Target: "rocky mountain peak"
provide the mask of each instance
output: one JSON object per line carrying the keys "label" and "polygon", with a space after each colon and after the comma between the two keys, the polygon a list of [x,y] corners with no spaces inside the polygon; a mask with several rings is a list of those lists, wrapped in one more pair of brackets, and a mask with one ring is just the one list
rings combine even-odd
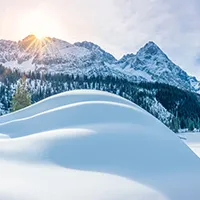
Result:
{"label": "rocky mountain peak", "polygon": [[164,52],[153,42],[151,41],[149,42],[142,47],[137,53],[138,58],[139,57],[143,57],[144,56],[148,58],[154,57],[157,56],[161,56],[168,59]]}
{"label": "rocky mountain peak", "polygon": [[60,39],[47,37],[41,40],[37,39],[35,35],[29,35],[17,43],[12,41],[4,40],[0,40],[0,64],[10,68],[17,68],[26,71],[44,70],[50,73],[64,73],[77,75],[84,74],[90,76],[96,76],[100,75],[107,76],[107,75],[112,76],[122,77],[130,81],[139,82],[143,81],[152,82],[157,82],[169,84],[184,89],[196,92],[200,92],[200,82],[193,77],[191,77],[183,70],[172,62],[166,55],[155,43],[151,41],[146,44],[135,54],[131,53],[124,56],[119,60],[115,59],[115,57],[101,48],[101,47],[91,42],[83,41],[85,42],[79,42],[72,44]]}
{"label": "rocky mountain peak", "polygon": [[36,52],[40,50],[45,44],[44,44],[43,40],[36,39],[38,38],[34,35],[29,35],[23,39],[22,40],[18,42],[19,49],[22,51],[28,52],[32,53],[30,52]]}
{"label": "rocky mountain peak", "polygon": [[117,61],[115,57],[109,53],[108,53],[105,51],[99,46],[91,42],[85,41],[81,42],[74,43],[75,46],[83,47],[93,52],[97,58],[104,58],[104,61],[106,61],[110,63]]}

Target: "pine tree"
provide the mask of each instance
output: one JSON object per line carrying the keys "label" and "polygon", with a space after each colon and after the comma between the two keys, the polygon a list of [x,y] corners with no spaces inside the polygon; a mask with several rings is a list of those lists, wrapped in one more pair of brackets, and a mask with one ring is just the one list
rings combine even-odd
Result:
{"label": "pine tree", "polygon": [[14,111],[12,112],[19,110],[28,106],[31,105],[31,96],[29,92],[28,91],[26,83],[26,79],[25,76],[21,78],[18,84],[15,92],[12,99],[11,106],[11,111]]}

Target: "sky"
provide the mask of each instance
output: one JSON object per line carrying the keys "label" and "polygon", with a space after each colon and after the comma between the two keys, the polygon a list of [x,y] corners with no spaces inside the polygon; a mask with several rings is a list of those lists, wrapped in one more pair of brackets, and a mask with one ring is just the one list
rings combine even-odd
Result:
{"label": "sky", "polygon": [[16,0],[0,0],[0,38],[18,41],[30,34],[34,34],[39,37],[48,36],[62,39],[72,43],[79,41],[90,41],[99,45],[105,50],[112,54],[117,58],[119,58],[128,53],[135,53],[149,41],[154,41],[168,56],[171,60],[192,75],[196,76],[200,81],[200,0],[194,0],[187,1],[179,0],[100,0]]}

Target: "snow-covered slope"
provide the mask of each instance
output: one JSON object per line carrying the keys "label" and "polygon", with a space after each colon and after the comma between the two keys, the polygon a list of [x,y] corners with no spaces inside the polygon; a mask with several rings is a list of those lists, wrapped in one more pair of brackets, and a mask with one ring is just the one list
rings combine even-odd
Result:
{"label": "snow-covered slope", "polygon": [[[133,105],[133,103],[119,96],[110,94],[111,93],[105,92],[100,92],[96,90],[73,90],[75,91],[70,91],[61,93],[55,96],[50,97],[43,100],[37,103],[16,112],[10,114],[4,115],[0,117],[0,124],[10,121],[15,120],[22,118],[30,117],[37,114],[53,109],[70,104],[83,102],[92,101],[105,101],[112,102],[121,103],[129,105]],[[135,105],[135,107],[139,107]]]}
{"label": "snow-covered slope", "polygon": [[17,43],[12,41],[0,40],[0,63],[11,68],[17,68],[23,71],[33,71],[35,70],[53,73],[65,73],[77,75],[98,76],[98,75],[107,76],[113,76],[127,79],[131,81],[140,82],[140,81],[157,82],[165,83],[198,93],[200,89],[200,82],[194,77],[189,76],[186,72],[172,62],[160,48],[155,43],[151,42],[148,43],[135,54],[137,55],[131,54],[125,55],[122,59],[117,60],[110,54],[106,52],[97,45],[90,42],[79,42],[72,44],[59,39],[47,37],[43,40],[38,40],[34,35],[30,35]]}
{"label": "snow-covered slope", "polygon": [[182,139],[192,150],[192,152],[193,150],[195,154],[200,157],[200,133],[198,132],[186,132],[188,133],[183,133],[179,134]]}
{"label": "snow-covered slope", "polygon": [[85,199],[90,200],[133,200],[186,200],[191,199],[196,200],[200,198],[199,186],[200,182],[200,160],[178,137],[160,122],[139,107],[114,95],[103,92],[85,90],[57,95],[25,109],[20,112],[7,115],[5,122],[0,124],[0,132],[3,136],[0,140],[0,199],[9,200],[21,200],[25,199],[38,200],[42,199],[58,200],[68,199],[79,200]]}
{"label": "snow-covered slope", "polygon": [[7,67],[13,68],[17,68],[23,71],[43,71],[53,73],[65,73],[77,75],[90,75],[88,76],[97,75],[104,75],[102,76],[112,75],[120,77],[125,78],[125,75],[121,73],[117,70],[110,68],[110,63],[114,62],[116,59],[112,56],[104,51],[96,45],[89,43],[78,43],[74,45],[59,39],[46,37],[44,40],[38,40],[34,35],[30,35],[17,43],[16,42],[0,40],[0,47],[3,46],[0,50],[0,62]]}
{"label": "snow-covered slope", "polygon": [[191,77],[184,71],[179,67],[173,63],[159,47],[153,42],[149,42],[142,48],[138,51],[136,55],[132,54],[127,55],[117,62],[122,69],[129,74],[135,74],[149,82],[155,82],[166,83],[180,88],[185,89],[192,91],[199,92],[200,87],[200,83],[195,77]]}

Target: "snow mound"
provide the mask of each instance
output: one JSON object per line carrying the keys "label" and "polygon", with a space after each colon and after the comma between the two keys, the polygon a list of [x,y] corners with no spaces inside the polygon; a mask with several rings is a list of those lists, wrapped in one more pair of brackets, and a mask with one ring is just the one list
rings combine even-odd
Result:
{"label": "snow mound", "polygon": [[55,200],[60,200],[64,199],[79,200],[85,199],[90,200],[133,200],[200,200],[199,186],[200,182],[200,160],[178,137],[160,122],[142,109],[130,102],[104,92],[83,90],[81,91],[69,92],[54,96],[18,112],[6,116],[4,122],[0,124],[0,133],[8,135],[11,139],[0,139],[0,199],[9,200],[21,200],[25,199],[38,200],[42,199]]}
{"label": "snow mound", "polygon": [[[144,113],[144,111],[140,109],[123,104],[113,102],[99,101],[92,101],[86,102],[76,103],[60,107],[46,111],[30,117],[11,121],[6,123],[0,124],[0,129],[3,133],[8,135],[13,138],[14,137],[19,137],[41,132],[72,127],[89,127],[96,125],[102,126],[107,125],[128,124],[140,124],[141,120],[148,126],[151,126],[151,123],[155,120],[151,117],[150,119],[148,113]],[[158,121],[157,120],[158,126],[162,125]]]}
{"label": "snow mound", "polygon": [[80,102],[91,101],[105,101],[121,103],[134,106],[140,108],[131,102],[125,99],[115,95],[105,92],[94,90],[74,90],[72,91],[66,92],[56,95],[52,96],[41,101],[31,106],[11,114],[4,115],[0,117],[0,124],[3,123],[13,120],[29,117],[40,113],[52,109],[62,106]]}
{"label": "snow mound", "polygon": [[0,134],[0,139],[10,138],[9,137],[9,136],[5,134]]}

